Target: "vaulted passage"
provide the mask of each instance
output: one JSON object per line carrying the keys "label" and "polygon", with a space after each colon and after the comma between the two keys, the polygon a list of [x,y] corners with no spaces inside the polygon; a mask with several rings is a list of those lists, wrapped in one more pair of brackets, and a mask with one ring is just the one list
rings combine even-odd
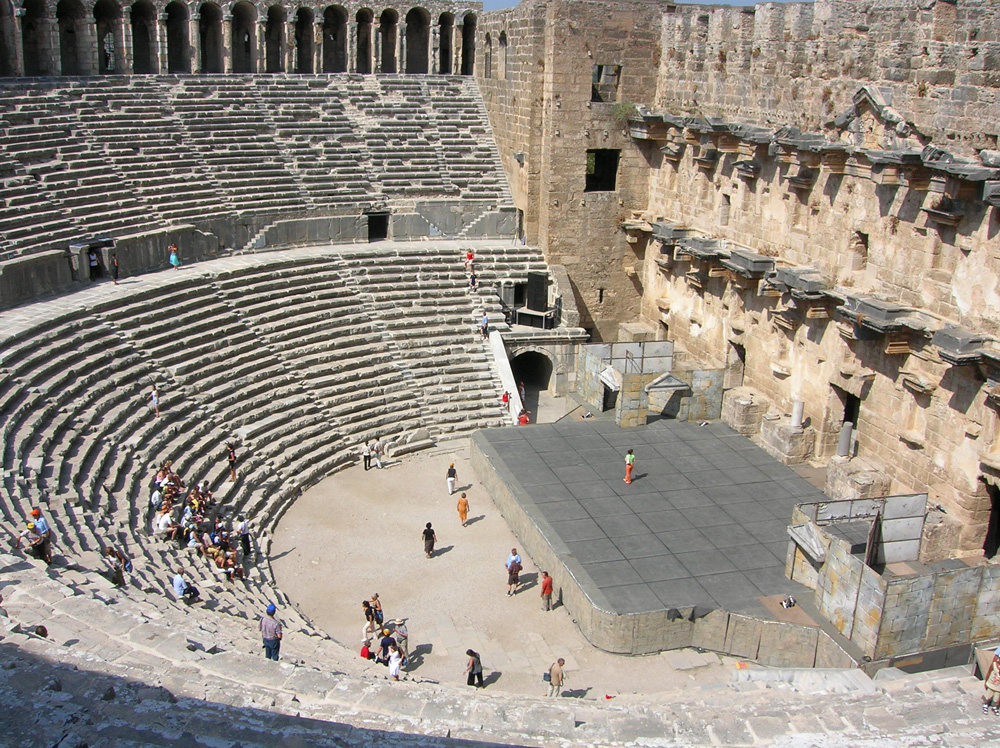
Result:
{"label": "vaulted passage", "polygon": [[426,74],[428,70],[428,62],[430,27],[430,18],[427,12],[418,8],[413,8],[406,14],[406,61],[405,72],[409,74]]}
{"label": "vaulted passage", "polygon": [[[323,32],[323,72],[332,73],[346,72],[348,68],[348,18],[347,11],[339,6],[330,6],[324,11]],[[370,33],[370,24],[367,31]]]}
{"label": "vaulted passage", "polygon": [[146,0],[140,0],[131,7],[131,27],[133,50],[133,72],[139,74],[149,74],[158,72],[155,51],[155,35],[156,11],[152,4]]}
{"label": "vaulted passage", "polygon": [[463,20],[462,33],[462,53],[461,74],[469,76],[474,75],[475,51],[476,16],[472,13],[467,13]]}
{"label": "vaulted passage", "polygon": [[232,18],[232,68],[234,73],[250,73],[256,71],[256,9],[249,2],[240,2],[233,7]]}
{"label": "vaulted passage", "polygon": [[24,70],[25,75],[30,76],[42,75],[47,72],[43,66],[45,46],[44,42],[45,36],[42,30],[45,14],[45,7],[44,0],[25,0],[22,8],[24,12],[21,22],[21,40]]}
{"label": "vaulted passage", "polygon": [[[124,44],[122,36],[121,15],[121,9],[114,0],[99,0],[94,7],[94,17],[96,29],[98,52],[98,72],[103,75],[126,72],[124,65]],[[78,51],[86,54],[85,47]]]}
{"label": "vaulted passage", "polygon": [[167,58],[167,72],[172,73],[191,73],[187,6],[176,0],[166,6]]}
{"label": "vaulted passage", "polygon": [[380,73],[397,73],[397,58],[396,54],[397,42],[397,27],[398,17],[395,11],[386,10],[380,15],[379,32],[381,40],[381,62]]}
{"label": "vaulted passage", "polygon": [[286,11],[280,6],[272,6],[268,8],[265,35],[266,44],[265,59],[265,73],[277,73],[284,72],[284,52],[285,46],[284,33],[286,18]]}
{"label": "vaulted passage", "polygon": [[222,17],[220,8],[213,3],[205,3],[200,7],[199,30],[199,36],[201,56],[199,73],[219,73],[223,72],[222,55]]}
{"label": "vaulted passage", "polygon": [[373,46],[372,42],[373,16],[371,10],[359,10],[356,16],[356,72],[365,74],[372,73],[372,60]]}
{"label": "vaulted passage", "polygon": [[295,72],[301,74],[311,74],[314,70],[313,57],[314,53],[313,32],[314,15],[312,11],[306,8],[300,8],[296,14],[295,37]]}
{"label": "vaulted passage", "polygon": [[56,11],[58,27],[61,70],[62,75],[73,76],[87,74],[87,67],[84,57],[86,46],[86,15],[83,5],[77,0],[60,0]]}
{"label": "vaulted passage", "polygon": [[442,13],[439,19],[439,56],[438,73],[448,75],[452,73],[453,44],[454,26],[454,16],[449,13]]}

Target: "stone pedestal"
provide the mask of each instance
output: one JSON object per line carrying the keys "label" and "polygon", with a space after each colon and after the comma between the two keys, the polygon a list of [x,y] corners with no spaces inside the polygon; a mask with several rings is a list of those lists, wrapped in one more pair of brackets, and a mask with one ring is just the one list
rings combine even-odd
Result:
{"label": "stone pedestal", "polygon": [[753,437],[759,434],[764,413],[769,409],[769,403],[761,394],[749,387],[738,387],[726,391],[723,396],[722,411],[721,417],[724,422],[736,431],[744,436]]}
{"label": "stone pedestal", "polygon": [[888,495],[891,481],[885,472],[860,458],[832,457],[828,465],[824,492],[833,499],[864,499],[884,497]]}
{"label": "stone pedestal", "polygon": [[765,417],[762,421],[760,431],[760,446],[782,464],[788,465],[806,462],[813,456],[816,436],[815,430],[811,428],[793,428],[789,417],[782,416],[772,420]]}

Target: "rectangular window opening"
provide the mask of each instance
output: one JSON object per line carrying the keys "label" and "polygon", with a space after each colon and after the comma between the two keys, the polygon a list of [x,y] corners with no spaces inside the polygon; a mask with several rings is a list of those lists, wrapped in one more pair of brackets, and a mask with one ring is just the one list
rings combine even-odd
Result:
{"label": "rectangular window opening", "polygon": [[616,182],[620,150],[614,149],[595,149],[587,151],[587,160],[585,192],[612,191],[616,190]]}
{"label": "rectangular window opening", "polygon": [[389,213],[368,213],[368,242],[373,242],[382,241],[388,239],[389,229]]}
{"label": "rectangular window opening", "polygon": [[621,69],[621,65],[608,65],[594,64],[592,70],[592,89],[591,102],[605,102],[609,103],[618,101],[618,89]]}

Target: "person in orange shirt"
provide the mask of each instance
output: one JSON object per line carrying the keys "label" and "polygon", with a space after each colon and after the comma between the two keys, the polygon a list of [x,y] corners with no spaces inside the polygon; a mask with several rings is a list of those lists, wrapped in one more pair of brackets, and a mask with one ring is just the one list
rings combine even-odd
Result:
{"label": "person in orange shirt", "polygon": [[463,527],[466,525],[469,509],[469,502],[467,498],[466,493],[462,493],[457,503],[457,509],[460,521]]}
{"label": "person in orange shirt", "polygon": [[632,474],[635,462],[635,457],[633,449],[629,449],[625,457],[625,467],[626,471],[624,481],[627,485],[632,483]]}

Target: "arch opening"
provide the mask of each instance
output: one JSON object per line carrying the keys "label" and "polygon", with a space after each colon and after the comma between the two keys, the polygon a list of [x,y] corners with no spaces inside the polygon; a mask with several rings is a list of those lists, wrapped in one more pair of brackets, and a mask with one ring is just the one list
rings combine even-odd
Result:
{"label": "arch opening", "polygon": [[411,8],[406,16],[405,45],[406,60],[405,69],[406,74],[427,74],[429,69],[430,21],[429,13],[421,8]]}
{"label": "arch opening", "polygon": [[157,62],[155,52],[155,34],[156,12],[152,4],[146,0],[140,0],[131,6],[130,14],[133,54],[133,72],[137,74],[151,74],[157,72]]}
{"label": "arch opening", "polygon": [[507,66],[508,64],[508,38],[505,31],[501,31],[498,42],[499,46],[498,77],[502,80],[506,80],[508,76]]}
{"label": "arch opening", "polygon": [[522,405],[532,414],[531,420],[535,423],[539,408],[540,393],[548,393],[552,382],[553,363],[547,355],[537,351],[525,351],[511,359],[510,364],[512,373],[517,384],[523,383],[525,392]]}
{"label": "arch opening", "polygon": [[273,5],[268,8],[265,29],[265,73],[277,73],[284,72],[284,64],[286,11],[282,6]]}
{"label": "arch opening", "polygon": [[256,72],[256,8],[248,2],[240,2],[233,6],[231,25],[231,45],[232,69],[234,73],[243,74]]}
{"label": "arch opening", "polygon": [[373,46],[372,41],[372,35],[374,19],[373,12],[367,8],[357,11],[356,18],[356,72],[369,75],[373,70],[372,61]]}
{"label": "arch opening", "polygon": [[442,13],[439,19],[439,50],[438,73],[445,75],[452,75],[454,22],[454,16],[449,13]]}
{"label": "arch opening", "polygon": [[176,0],[166,5],[167,63],[167,72],[172,73],[190,73],[190,50],[188,24],[188,13],[187,6],[183,3]]}
{"label": "arch opening", "polygon": [[86,46],[86,14],[82,3],[77,0],[60,0],[56,12],[59,39],[60,65],[61,74],[65,76],[73,76],[82,75],[87,72],[87,66],[83,57]]}
{"label": "arch opening", "polygon": [[96,30],[98,51],[98,73],[102,75],[126,72],[123,65],[124,61],[121,16],[121,9],[114,0],[98,0],[94,7],[94,18]]}
{"label": "arch opening", "polygon": [[16,68],[14,22],[13,9],[10,0],[0,0],[0,75],[5,77],[16,75]]}
{"label": "arch opening", "polygon": [[28,76],[44,75],[46,71],[43,65],[45,47],[43,29],[45,13],[45,5],[44,0],[25,0],[22,8],[24,12],[21,21],[21,45],[24,74]]}
{"label": "arch opening", "polygon": [[313,32],[314,16],[312,11],[307,8],[300,8],[296,13],[295,36],[295,72],[301,74],[312,74],[314,69],[314,51]]}
{"label": "arch opening", "polygon": [[492,54],[493,48],[491,35],[487,33],[484,38],[484,76],[488,78],[492,77]]}
{"label": "arch opening", "polygon": [[474,75],[475,67],[475,47],[476,17],[474,13],[468,13],[463,17],[462,32],[462,47],[461,74],[468,76]]}
{"label": "arch opening", "polygon": [[218,73],[223,72],[222,55],[222,15],[219,6],[213,3],[204,3],[199,10],[199,36],[201,56],[199,72],[203,74]]}
{"label": "arch opening", "polygon": [[397,58],[397,44],[398,16],[394,10],[384,10],[379,19],[379,32],[381,39],[381,45],[380,49],[381,59],[380,73],[398,73]]}
{"label": "arch opening", "polygon": [[340,73],[348,71],[348,13],[342,6],[330,6],[324,10],[323,31],[323,72],[330,73]]}

